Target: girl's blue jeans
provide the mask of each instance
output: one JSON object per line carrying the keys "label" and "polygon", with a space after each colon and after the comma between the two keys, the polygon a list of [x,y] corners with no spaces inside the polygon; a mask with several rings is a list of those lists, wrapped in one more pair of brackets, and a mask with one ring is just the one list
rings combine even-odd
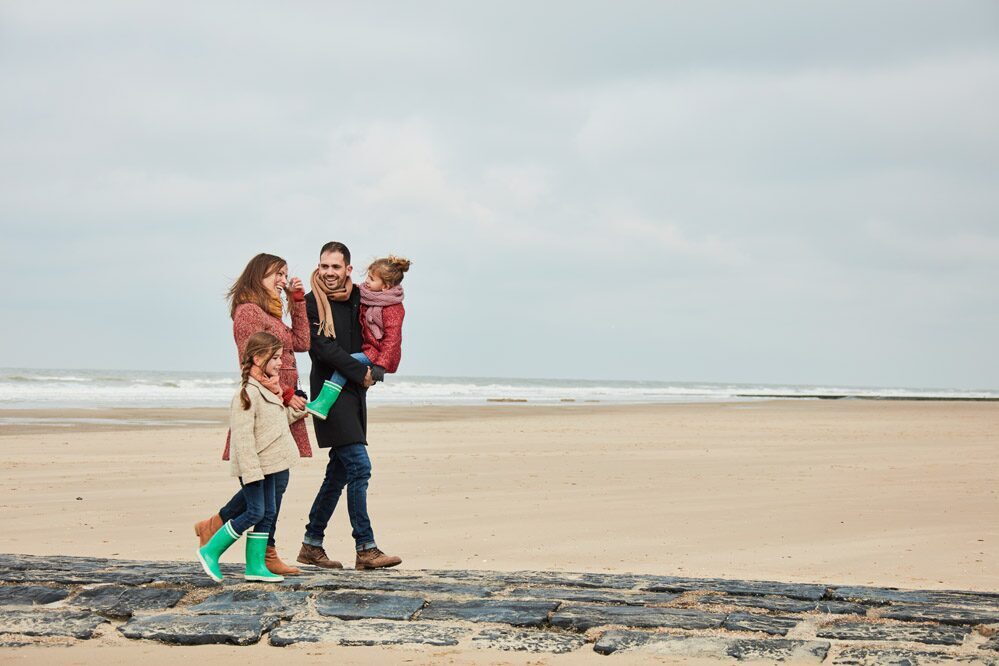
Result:
{"label": "girl's blue jeans", "polygon": [[[343,374],[338,371],[334,371],[333,375],[330,377],[329,382],[330,381],[338,386],[343,387],[348,379]],[[351,355],[354,359],[371,368],[373,364],[370,360],[364,353],[358,352]]]}
{"label": "girl's blue jeans", "polygon": [[[268,545],[275,546],[276,521],[280,512],[281,502],[290,478],[290,474],[287,470],[264,476],[264,480],[243,485],[240,481],[242,487],[219,512],[222,522],[233,521],[233,528],[241,533],[250,527],[256,525],[256,532],[269,532]],[[243,520],[242,516],[248,512],[247,489],[250,488],[249,493],[260,500],[257,507],[262,513],[266,512],[266,490],[263,484],[269,479],[272,487],[273,516],[266,522],[251,522],[252,515]],[[262,515],[258,520],[263,520],[267,516]],[[259,486],[260,495],[258,490],[253,486]]]}

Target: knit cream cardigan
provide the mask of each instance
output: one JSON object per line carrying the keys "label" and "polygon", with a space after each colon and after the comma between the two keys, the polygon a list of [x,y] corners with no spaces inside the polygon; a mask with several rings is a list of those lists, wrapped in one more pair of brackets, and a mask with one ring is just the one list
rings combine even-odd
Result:
{"label": "knit cream cardigan", "polygon": [[266,475],[290,469],[298,460],[299,452],[289,426],[306,415],[306,411],[297,411],[283,404],[282,399],[250,377],[246,388],[251,404],[249,409],[244,411],[238,391],[232,400],[230,412],[231,446],[231,475],[241,477],[244,484],[260,480]]}

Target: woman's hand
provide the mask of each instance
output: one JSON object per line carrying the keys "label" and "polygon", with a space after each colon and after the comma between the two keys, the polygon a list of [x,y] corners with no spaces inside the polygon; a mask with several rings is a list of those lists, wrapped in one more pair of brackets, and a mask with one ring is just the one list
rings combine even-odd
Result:
{"label": "woman's hand", "polygon": [[297,277],[290,277],[285,287],[286,290],[289,294],[300,291],[304,291],[303,283],[301,279]]}

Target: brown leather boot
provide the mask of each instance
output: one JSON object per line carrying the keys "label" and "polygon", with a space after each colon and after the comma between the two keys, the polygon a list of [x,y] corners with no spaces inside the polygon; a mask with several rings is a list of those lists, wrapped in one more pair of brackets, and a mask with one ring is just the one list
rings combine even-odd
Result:
{"label": "brown leather boot", "polygon": [[209,518],[198,522],[194,524],[194,530],[200,541],[200,547],[204,547],[212,537],[222,526],[223,522],[219,514],[214,514]]}
{"label": "brown leather boot", "polygon": [[303,543],[297,558],[297,562],[329,569],[342,569],[343,565],[338,561],[330,560],[322,547],[307,544]]}
{"label": "brown leather boot", "polygon": [[285,576],[290,575],[299,575],[303,572],[299,568],[288,565],[281,560],[276,551],[276,547],[268,545],[265,551],[265,567],[272,573]]}
{"label": "brown leather boot", "polygon": [[383,568],[396,566],[402,562],[401,558],[394,556],[389,556],[385,554],[376,547],[371,549],[357,551],[356,558],[355,569],[359,570]]}

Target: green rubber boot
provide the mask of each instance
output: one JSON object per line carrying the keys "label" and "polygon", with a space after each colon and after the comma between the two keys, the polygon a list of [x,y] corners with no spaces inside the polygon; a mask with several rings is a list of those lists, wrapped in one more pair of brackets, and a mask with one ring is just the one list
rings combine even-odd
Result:
{"label": "green rubber boot", "polygon": [[206,574],[210,576],[215,582],[222,582],[223,578],[220,567],[219,560],[222,554],[238,540],[240,535],[233,530],[230,520],[221,527],[203,547],[198,549],[197,556]]}
{"label": "green rubber boot", "polygon": [[341,391],[342,387],[329,380],[326,380],[320,393],[314,400],[306,404],[306,411],[321,419],[325,420],[330,410],[337,400]]}
{"label": "green rubber boot", "polygon": [[251,532],[247,534],[246,547],[246,566],[244,578],[248,581],[273,582],[280,582],[284,580],[283,576],[270,572],[267,568],[265,562],[265,555],[269,533],[261,533]]}

